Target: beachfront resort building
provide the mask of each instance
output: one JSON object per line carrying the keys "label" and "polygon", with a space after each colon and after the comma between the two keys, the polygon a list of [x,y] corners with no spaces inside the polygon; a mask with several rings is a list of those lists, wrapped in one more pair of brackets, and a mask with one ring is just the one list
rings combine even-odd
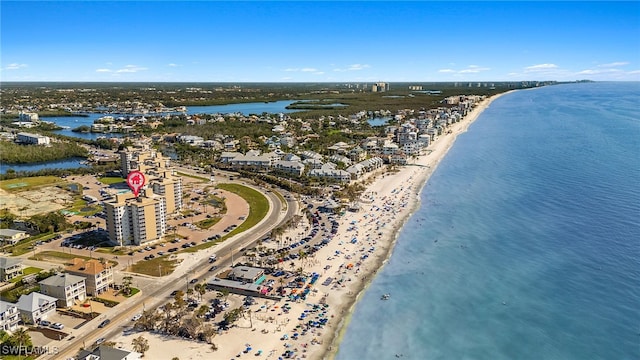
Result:
{"label": "beachfront resort building", "polygon": [[86,291],[88,295],[96,296],[108,290],[114,284],[113,269],[109,263],[93,259],[86,260],[79,258],[74,258],[71,264],[66,267],[65,271],[69,274],[80,276],[85,279]]}
{"label": "beachfront resort building", "polygon": [[113,200],[104,203],[106,215],[106,227],[111,241],[121,245],[139,245],[161,239],[166,232],[167,224],[167,215],[177,213],[183,209],[183,191],[182,180],[170,166],[169,159],[145,146],[141,148],[127,148],[120,152],[122,171],[123,176],[128,175],[130,171],[137,170],[143,173],[147,179],[147,183],[142,190],[139,196],[135,197],[132,193],[125,193],[117,194]]}
{"label": "beachfront resort building", "polygon": [[0,281],[6,282],[10,280],[23,274],[23,270],[22,259],[14,258],[0,257]]}
{"label": "beachfront resort building", "polygon": [[37,324],[39,321],[47,319],[51,315],[56,313],[56,307],[57,299],[53,297],[42,294],[38,292],[33,292],[26,295],[21,295],[16,305],[20,313],[20,316],[25,323]]}
{"label": "beachfront resort building", "polygon": [[167,224],[166,200],[164,196],[155,195],[150,189],[146,189],[137,197],[130,193],[117,194],[112,201],[104,202],[106,217],[106,225],[110,240],[122,246],[127,245],[140,245],[144,243],[161,239],[166,232]]}
{"label": "beachfront resort building", "polygon": [[43,280],[39,282],[41,293],[55,298],[59,307],[72,307],[76,302],[80,302],[86,300],[86,291],[85,278],[80,276],[69,274],[60,273]]}
{"label": "beachfront resort building", "polygon": [[7,332],[12,332],[18,328],[18,324],[20,320],[20,314],[16,304],[10,303],[11,302],[0,301],[0,330],[3,330]]}

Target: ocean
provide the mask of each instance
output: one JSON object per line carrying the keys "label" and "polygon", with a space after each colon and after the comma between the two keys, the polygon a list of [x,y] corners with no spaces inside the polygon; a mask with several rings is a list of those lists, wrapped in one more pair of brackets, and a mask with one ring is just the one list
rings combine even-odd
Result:
{"label": "ocean", "polygon": [[[640,105],[640,83],[605,82],[558,85],[509,93],[494,101],[456,142],[422,190],[420,206],[399,233],[397,243],[390,258],[357,303],[341,343],[336,359],[489,359],[493,360],[558,359],[640,359]],[[385,292],[392,296],[387,301],[379,299]]]}

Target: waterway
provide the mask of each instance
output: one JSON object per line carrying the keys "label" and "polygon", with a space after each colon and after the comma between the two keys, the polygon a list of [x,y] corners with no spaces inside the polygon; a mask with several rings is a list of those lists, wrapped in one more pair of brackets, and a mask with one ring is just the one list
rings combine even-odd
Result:
{"label": "waterway", "polygon": [[0,165],[0,174],[6,174],[9,169],[15,170],[16,172],[27,171],[38,171],[44,169],[68,169],[84,167],[88,165],[81,163],[86,160],[83,158],[75,157],[61,160],[51,161],[37,163],[21,164],[12,164],[1,162]]}
{"label": "waterway", "polygon": [[[268,102],[238,103],[234,104],[205,106],[188,106],[186,114],[190,115],[197,114],[220,114],[241,113],[245,115],[268,113],[272,114],[281,113],[289,113],[300,110],[292,110],[285,108],[296,101],[292,100],[280,100],[282,101]],[[110,138],[123,136],[123,134],[115,133],[83,133],[73,132],[72,130],[81,126],[91,126],[97,118],[109,115],[114,117],[125,116],[131,116],[126,114],[89,113],[84,116],[60,117],[45,117],[41,120],[52,122],[61,127],[66,127],[62,130],[54,131],[54,133],[66,136],[91,140],[94,140],[100,137],[105,137]],[[180,113],[170,113],[173,114],[182,114]]]}

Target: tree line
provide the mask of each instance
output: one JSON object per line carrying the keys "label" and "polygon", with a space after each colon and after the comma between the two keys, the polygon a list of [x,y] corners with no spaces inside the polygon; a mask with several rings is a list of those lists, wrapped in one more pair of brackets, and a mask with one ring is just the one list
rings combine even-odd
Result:
{"label": "tree line", "polygon": [[86,158],[88,155],[88,150],[75,143],[67,142],[55,142],[45,148],[41,146],[31,145],[22,145],[5,141],[0,142],[0,161],[12,164],[21,164],[42,162],[65,159],[73,157],[79,157]]}

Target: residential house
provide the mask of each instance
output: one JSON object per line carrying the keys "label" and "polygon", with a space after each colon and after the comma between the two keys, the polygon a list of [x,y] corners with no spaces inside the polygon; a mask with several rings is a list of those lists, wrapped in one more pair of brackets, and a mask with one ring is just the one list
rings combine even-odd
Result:
{"label": "residential house", "polygon": [[19,230],[7,229],[0,229],[0,239],[5,245],[9,244],[14,245],[21,240],[27,238],[28,236],[27,232]]}
{"label": "residential house", "polygon": [[402,165],[406,165],[408,162],[408,158],[406,154],[400,151],[397,152],[397,153],[390,155],[389,160],[391,164]]}
{"label": "residential house", "polygon": [[323,156],[313,151],[308,150],[301,152],[301,157],[304,159],[311,159],[322,160]]}
{"label": "residential house", "polygon": [[3,330],[7,332],[12,332],[18,328],[18,324],[20,320],[20,314],[16,304],[10,303],[11,302],[0,301],[0,330]]}
{"label": "residential house", "polygon": [[310,169],[321,169],[324,164],[321,160],[310,158],[306,158],[308,159],[303,160],[303,164],[309,168]]}
{"label": "residential house", "polygon": [[25,323],[37,324],[39,321],[47,319],[52,314],[56,313],[56,305],[57,299],[37,292],[33,292],[26,295],[21,295],[16,305],[17,305],[21,317]]}
{"label": "residential house", "polygon": [[287,173],[293,174],[299,176],[303,174],[305,167],[301,162],[297,161],[289,161],[282,160],[274,162],[274,169]]}
{"label": "residential house", "polygon": [[347,156],[354,162],[358,162],[364,160],[368,153],[359,146],[356,146],[348,152]]}
{"label": "residential house", "polygon": [[65,271],[70,274],[80,276],[85,278],[86,291],[88,295],[96,296],[108,290],[114,283],[113,270],[112,266],[108,263],[103,263],[95,259],[86,260],[79,258],[74,258],[71,265],[66,267]]}
{"label": "residential house", "polygon": [[86,291],[85,278],[80,276],[61,273],[63,274],[57,274],[39,282],[42,294],[56,298],[58,306],[63,307],[70,307],[75,304],[76,301],[84,301],[86,298]]}
{"label": "residential house", "polygon": [[335,163],[342,163],[346,166],[350,166],[352,163],[351,159],[345,156],[336,154],[329,157],[328,160]]}
{"label": "residential house", "polygon": [[326,179],[334,181],[342,182],[343,183],[351,181],[351,174],[348,172],[343,170],[329,169],[324,166],[320,169],[313,169],[309,171],[308,176],[322,179]]}
{"label": "residential house", "polygon": [[0,281],[8,281],[23,274],[23,270],[22,259],[16,258],[12,258],[0,257]]}

